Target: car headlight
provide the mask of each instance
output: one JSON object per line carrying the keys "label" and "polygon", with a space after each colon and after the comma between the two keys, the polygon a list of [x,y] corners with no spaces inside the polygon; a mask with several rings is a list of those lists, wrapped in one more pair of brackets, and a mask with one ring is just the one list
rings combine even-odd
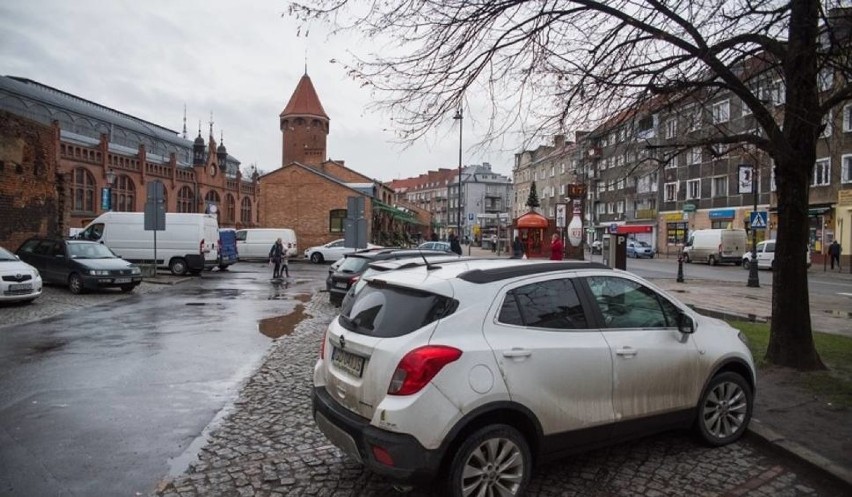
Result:
{"label": "car headlight", "polygon": [[746,334],[741,331],[738,332],[738,337],[744,344],[748,346],[749,344],[749,340]]}
{"label": "car headlight", "polygon": [[141,274],[141,270],[139,267],[135,267],[135,266],[131,268],[131,274],[136,275]]}
{"label": "car headlight", "polygon": [[108,276],[110,271],[106,270],[100,270],[90,269],[89,272],[90,275],[99,276]]}

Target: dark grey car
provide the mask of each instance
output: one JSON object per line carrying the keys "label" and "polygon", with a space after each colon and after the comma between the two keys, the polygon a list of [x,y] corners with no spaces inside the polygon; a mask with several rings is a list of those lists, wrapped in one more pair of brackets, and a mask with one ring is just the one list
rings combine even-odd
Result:
{"label": "dark grey car", "polygon": [[30,238],[21,245],[15,253],[20,259],[38,269],[44,282],[68,286],[71,292],[77,294],[89,289],[116,287],[128,293],[142,282],[141,270],[136,266],[118,257],[105,245],[90,241],[47,238]]}

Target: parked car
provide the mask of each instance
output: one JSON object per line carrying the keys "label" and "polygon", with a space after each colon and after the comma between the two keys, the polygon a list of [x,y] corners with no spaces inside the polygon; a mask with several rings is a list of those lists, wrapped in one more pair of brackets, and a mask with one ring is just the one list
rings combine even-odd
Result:
{"label": "parked car", "polygon": [[455,264],[396,270],[372,276],[326,330],[313,378],[312,404],[315,423],[334,445],[374,472],[402,481],[427,480],[447,485],[441,495],[523,495],[534,465],[571,453],[672,428],[694,427],[698,436],[711,447],[732,443],[742,437],[750,420],[754,403],[755,365],[742,333],[717,319],[702,316],[640,277],[590,262],[534,262],[506,259],[484,259]]}
{"label": "parked car", "polygon": [[379,250],[349,254],[337,270],[328,277],[326,286],[329,291],[330,302],[335,305],[340,305],[349,288],[357,281],[371,262],[386,260],[404,259],[432,255],[447,255],[442,252],[413,249],[388,248]]}
{"label": "parked car", "polygon": [[42,278],[36,268],[22,261],[12,252],[0,247],[0,302],[32,302],[42,294]]}
{"label": "parked car", "polygon": [[627,241],[626,253],[627,257],[640,258],[653,258],[655,254],[654,249],[647,242],[634,240]]}
{"label": "parked car", "polygon": [[238,262],[238,253],[236,235],[235,229],[225,228],[219,230],[219,259],[218,268],[221,270],[227,270],[228,266]]}
{"label": "parked car", "polygon": [[[339,239],[323,245],[311,247],[304,251],[304,257],[314,263],[319,264],[325,262],[334,262],[344,257],[344,255],[356,252],[358,249],[344,246],[344,239]],[[382,248],[378,245],[368,243],[366,249]]]}
{"label": "parked car", "polygon": [[436,267],[443,264],[468,261],[475,259],[468,256],[459,256],[451,252],[448,254],[435,254],[431,252],[420,257],[414,257],[402,259],[390,260],[384,260],[370,263],[360,277],[344,296],[341,306],[345,307],[348,301],[352,299],[366,284],[366,280],[379,273],[401,269],[405,269],[428,265],[431,267]]}
{"label": "parked car", "polygon": [[430,250],[446,252],[450,253],[451,251],[449,242],[439,241],[430,241],[419,244],[417,248],[423,250]]}
{"label": "parked car", "polygon": [[[758,269],[774,269],[775,265],[775,253],[776,239],[771,239],[757,243],[756,250],[757,265]],[[743,255],[742,262],[742,267],[747,270],[750,268],[752,252],[748,251]],[[811,258],[811,252],[809,248],[805,246],[806,265],[809,269],[812,263]]]}
{"label": "parked car", "polygon": [[140,268],[117,256],[105,245],[91,241],[44,238],[30,238],[21,245],[16,252],[20,259],[38,269],[45,283],[53,283],[67,286],[72,293],[78,294],[90,289],[116,287],[125,292],[131,292],[143,281]]}

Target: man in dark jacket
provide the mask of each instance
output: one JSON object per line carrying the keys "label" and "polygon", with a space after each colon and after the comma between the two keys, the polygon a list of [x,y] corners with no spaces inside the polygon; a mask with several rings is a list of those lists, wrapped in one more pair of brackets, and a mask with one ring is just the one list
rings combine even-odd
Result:
{"label": "man in dark jacket", "polygon": [[451,233],[449,236],[450,240],[450,250],[458,255],[462,255],[462,249],[458,237],[454,234]]}
{"label": "man in dark jacket", "polygon": [[835,239],[828,249],[828,253],[830,257],[831,267],[832,271],[834,268],[835,262],[837,263],[838,269],[842,271],[840,264],[841,245]]}

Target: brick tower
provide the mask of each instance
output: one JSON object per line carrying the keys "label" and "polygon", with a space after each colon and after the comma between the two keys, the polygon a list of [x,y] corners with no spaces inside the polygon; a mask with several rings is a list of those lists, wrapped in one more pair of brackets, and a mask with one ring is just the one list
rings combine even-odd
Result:
{"label": "brick tower", "polygon": [[288,103],[280,115],[280,128],[282,132],[282,167],[295,161],[307,165],[319,165],[326,160],[326,138],[329,132],[329,126],[330,120],[322,106],[309,76],[305,73],[300,80]]}

